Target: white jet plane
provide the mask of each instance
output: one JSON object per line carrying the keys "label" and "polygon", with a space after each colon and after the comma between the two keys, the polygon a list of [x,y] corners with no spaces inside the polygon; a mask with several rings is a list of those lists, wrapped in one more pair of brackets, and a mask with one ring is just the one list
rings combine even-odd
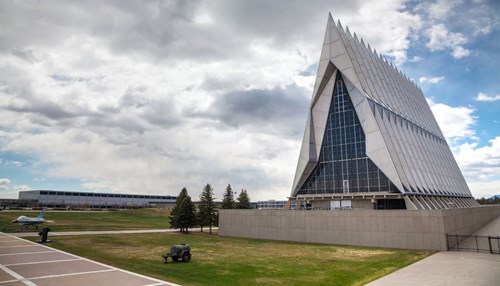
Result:
{"label": "white jet plane", "polygon": [[37,217],[32,217],[20,216],[16,219],[11,222],[12,223],[19,223],[21,227],[21,228],[25,229],[29,226],[34,226],[37,230],[39,225],[45,222],[44,216],[45,214],[46,208],[44,207]]}

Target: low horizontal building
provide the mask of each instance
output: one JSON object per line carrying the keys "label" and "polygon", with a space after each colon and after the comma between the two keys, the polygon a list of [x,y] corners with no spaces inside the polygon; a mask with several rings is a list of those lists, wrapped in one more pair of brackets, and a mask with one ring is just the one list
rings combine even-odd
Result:
{"label": "low horizontal building", "polygon": [[170,205],[175,204],[176,196],[165,195],[123,194],[117,193],[105,193],[83,192],[55,191],[51,190],[34,190],[30,191],[19,191],[19,200],[31,201],[38,206],[59,207],[67,208],[68,207],[112,208],[120,208],[143,207],[147,207],[163,205]]}
{"label": "low horizontal building", "polygon": [[288,201],[283,201],[269,200],[267,201],[258,201],[257,204],[257,209],[284,209]]}

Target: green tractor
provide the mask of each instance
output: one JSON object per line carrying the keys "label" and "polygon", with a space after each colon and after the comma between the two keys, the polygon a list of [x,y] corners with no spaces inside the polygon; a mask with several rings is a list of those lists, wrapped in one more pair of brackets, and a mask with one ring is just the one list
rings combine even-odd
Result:
{"label": "green tractor", "polygon": [[189,262],[191,259],[190,247],[188,244],[182,243],[178,245],[173,245],[172,244],[170,253],[165,253],[167,254],[162,255],[164,262],[165,263],[169,262],[167,261],[169,257],[174,261],[179,261],[180,258],[184,262]]}

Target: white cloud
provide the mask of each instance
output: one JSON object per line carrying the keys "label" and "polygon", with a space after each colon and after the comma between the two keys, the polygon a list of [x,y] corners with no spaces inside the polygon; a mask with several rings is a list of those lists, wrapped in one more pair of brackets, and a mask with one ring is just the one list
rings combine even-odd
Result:
{"label": "white cloud", "polygon": [[453,49],[452,56],[457,59],[462,59],[460,58],[466,57],[470,55],[470,50],[464,48],[460,46],[454,46]]}
{"label": "white cloud", "polygon": [[30,187],[26,185],[11,185],[11,180],[7,178],[0,178],[0,197],[3,198],[17,198],[18,196],[19,191],[23,191],[30,190]]}
{"label": "white cloud", "polygon": [[[439,125],[449,143],[458,164],[473,194],[476,198],[483,197],[488,197],[495,194],[499,194],[500,184],[500,136],[488,141],[488,145],[480,146],[478,142],[474,142],[478,139],[475,133],[474,126],[476,123],[476,118],[473,114],[475,109],[460,106],[456,107],[449,106],[441,103],[436,103],[428,99],[428,101]],[[463,140],[472,140],[472,142],[459,143]]]}
{"label": "white cloud", "polygon": [[500,94],[495,96],[490,96],[485,93],[481,92],[480,91],[475,99],[477,101],[483,101],[490,102],[500,100]]}
{"label": "white cloud", "polygon": [[495,180],[493,181],[481,181],[469,182],[468,184],[470,189],[472,193],[475,198],[489,198],[493,196],[493,195],[497,195],[500,194],[500,180]]}
{"label": "white cloud", "polygon": [[[489,197],[495,194],[500,194],[500,136],[488,141],[488,145],[480,146],[473,126],[476,124],[476,118],[473,114],[475,109],[461,106],[453,107],[440,103],[436,103],[428,99],[429,104],[446,138],[450,144],[451,149],[472,193],[476,198],[485,197]],[[472,142],[461,143],[464,139]]]}
{"label": "white cloud", "polygon": [[[472,47],[481,46],[477,39],[491,33],[497,29],[500,23],[498,15],[498,9],[497,5],[490,1],[437,0],[435,1],[409,1],[418,3],[412,10],[422,17],[423,26],[421,31],[423,36],[428,39],[427,46],[431,51],[449,51],[454,58],[459,59],[470,56],[474,50],[474,55],[479,55],[478,49],[471,50],[465,47],[465,43]],[[452,28],[455,32],[449,32]],[[416,39],[421,35],[417,34]]]}
{"label": "white cloud", "polygon": [[422,58],[418,56],[415,56],[413,57],[407,61],[409,62],[416,63],[416,62],[420,62],[422,59]]}
{"label": "white cloud", "polygon": [[487,145],[481,146],[477,143],[465,143],[454,148],[457,161],[475,197],[489,197],[495,194],[500,194],[500,137],[495,137],[494,139],[490,140]]}
{"label": "white cloud", "polygon": [[440,20],[444,18],[451,12],[453,8],[462,2],[463,1],[455,0],[439,0],[433,3],[428,3],[428,13],[430,18],[434,19],[438,19]]}
{"label": "white cloud", "polygon": [[[449,143],[455,158],[464,176],[467,181],[472,193],[476,198],[487,197],[499,193],[500,171],[500,136],[490,140],[488,145],[482,147],[478,143],[473,141],[478,140],[474,129],[476,122],[476,118],[474,115],[474,109],[466,107],[460,106],[455,107],[440,103],[436,103],[429,99],[428,102],[439,125]],[[472,142],[461,143],[464,139]]]}
{"label": "white cloud", "polygon": [[486,35],[490,33],[496,29],[500,23],[500,20],[498,16],[498,7],[493,7],[490,5],[491,1],[484,1],[480,0],[475,2],[473,8],[465,9],[461,11],[466,13],[460,13],[462,17],[459,19],[466,19],[465,23],[470,27],[473,28],[473,36],[482,36]]}
{"label": "white cloud", "polygon": [[447,49],[452,49],[452,53],[453,57],[459,59],[470,55],[470,51],[462,47],[467,41],[467,38],[461,33],[449,32],[444,24],[440,23],[432,26],[426,30],[426,34],[430,41],[425,45],[432,51],[441,51]]}
{"label": "white cloud", "polygon": [[14,167],[18,168],[24,166],[25,164],[24,162],[8,160],[4,161],[0,159],[0,165],[6,166],[9,167]]}
{"label": "white cloud", "polygon": [[13,192],[11,193],[18,194],[18,192],[23,191],[27,191],[32,189],[27,185],[13,185],[15,186],[11,186],[13,187],[11,188]]}
{"label": "white cloud", "polygon": [[481,179],[481,180],[490,179],[496,176],[500,176],[500,137],[497,137],[489,141],[489,145],[479,147],[479,143],[465,143],[459,146],[458,147],[456,152],[458,164],[463,167],[464,173],[476,180]]}
{"label": "white cloud", "polygon": [[7,188],[10,183],[12,181],[6,178],[0,178],[0,190],[4,190],[7,189]]}
{"label": "white cloud", "polygon": [[395,63],[399,65],[407,61],[407,51],[410,46],[410,39],[414,34],[422,28],[422,22],[420,16],[404,11],[404,1],[384,0],[386,1],[368,1],[359,8],[359,14],[348,17],[343,21],[348,24],[352,31],[356,31],[358,36],[364,37],[365,43],[370,43],[371,47],[376,49],[378,53],[381,53],[394,59]]}
{"label": "white cloud", "polygon": [[420,83],[427,83],[436,84],[445,79],[445,77],[444,76],[440,76],[438,77],[420,77],[419,80]]}
{"label": "white cloud", "polygon": [[473,115],[474,109],[462,106],[454,107],[441,103],[436,103],[429,99],[427,100],[437,121],[447,140],[452,142],[456,140],[465,139],[476,139],[475,131],[473,128],[476,122],[476,117]]}

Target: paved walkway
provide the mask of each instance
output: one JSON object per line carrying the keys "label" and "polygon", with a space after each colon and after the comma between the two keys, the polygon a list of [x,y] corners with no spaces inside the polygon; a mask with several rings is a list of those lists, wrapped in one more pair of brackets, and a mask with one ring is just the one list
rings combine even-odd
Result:
{"label": "paved walkway", "polygon": [[24,240],[9,234],[0,233],[0,285],[15,286],[22,285],[39,286],[57,286],[61,285],[84,286],[92,285],[97,286],[113,285],[128,286],[156,286],[177,285],[153,278],[130,272],[51,248],[47,246]]}
{"label": "paved walkway", "polygon": [[484,253],[462,252],[448,251],[450,252],[439,252],[431,256],[379,279],[366,285],[372,286],[421,285],[450,285],[457,286],[461,285],[488,286],[496,286],[500,285],[500,255],[496,255]]}
{"label": "paved walkway", "polygon": [[[487,253],[449,251],[447,252],[439,252],[431,256],[368,284],[369,286],[422,285],[436,286],[446,285],[461,286],[459,285],[489,286],[496,286],[500,285],[500,255]],[[497,218],[476,232],[475,235],[488,236],[500,236],[500,217]],[[470,242],[475,248],[475,240]]]}
{"label": "paved walkway", "polygon": [[[179,232],[179,229],[158,229],[156,230],[126,230],[104,231],[82,231],[54,232],[50,231],[48,234],[49,238],[52,236],[60,236],[81,235],[89,235],[112,234],[122,234],[145,233],[160,233],[175,232]],[[39,236],[38,232],[21,232],[19,233],[11,233],[11,235],[18,237],[37,237]]]}
{"label": "paved walkway", "polygon": [[[174,233],[180,231],[177,229],[146,229],[142,230],[122,230],[100,231],[82,231],[74,232],[76,231],[70,232],[49,232],[48,234],[49,238],[52,236],[89,235],[112,234],[123,234],[146,233]],[[18,237],[37,237],[39,236],[38,232],[22,232],[20,233],[11,233],[11,235]],[[193,228],[188,230],[191,232],[199,232],[201,228]],[[212,231],[216,231],[219,229],[216,227],[212,227]],[[208,228],[204,228],[204,231],[208,232]]]}

